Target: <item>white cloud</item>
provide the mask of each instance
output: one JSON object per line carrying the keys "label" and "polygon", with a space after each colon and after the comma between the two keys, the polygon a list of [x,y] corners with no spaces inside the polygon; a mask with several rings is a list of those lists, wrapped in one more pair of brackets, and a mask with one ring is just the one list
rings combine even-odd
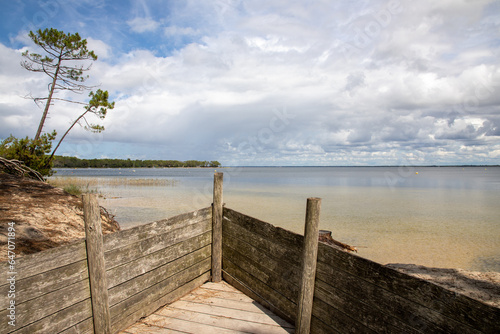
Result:
{"label": "white cloud", "polygon": [[184,27],[170,26],[165,28],[164,29],[164,33],[168,36],[175,36],[182,35],[180,36],[187,35],[198,35],[200,32],[196,30],[191,27]]}
{"label": "white cloud", "polygon": [[150,18],[146,17],[137,17],[133,19],[126,22],[130,26],[131,30],[137,33],[153,32],[157,30],[160,26],[160,23]]}
{"label": "white cloud", "polygon": [[98,40],[94,39],[90,37],[88,38],[87,39],[87,46],[89,50],[93,50],[98,57],[98,59],[102,60],[110,58],[112,55],[112,48],[104,42],[100,40]]}
{"label": "white cloud", "polygon": [[[486,2],[473,5],[466,1],[427,2],[393,1],[386,2],[338,4],[326,1],[306,4],[301,1],[264,1],[255,4],[217,1],[213,4],[192,2],[176,7],[165,16],[155,16],[154,10],[145,11],[149,18],[138,17],[126,22],[134,32],[150,32],[154,43],[148,48],[142,45],[120,54],[115,44],[88,37],[89,45],[100,57],[90,73],[93,82],[110,91],[117,104],[106,119],[102,145],[142,143],[141,149],[130,148],[129,156],[149,154],[151,158],[166,158],[178,153],[175,158],[216,159],[224,163],[261,164],[379,164],[399,163],[405,156],[421,163],[472,162],[476,156],[481,161],[495,162],[500,143],[500,64],[494,56],[499,54],[500,47],[494,43],[499,33],[490,26],[497,24],[481,10]],[[19,119],[12,116],[13,107],[26,105],[12,96],[13,91],[21,92],[43,86],[38,77],[11,70],[20,52],[1,45],[0,52],[2,82],[16,82],[2,86],[0,119],[14,129],[27,119],[28,111]],[[48,128],[64,128],[73,114],[61,107],[55,108]],[[287,109],[292,117],[281,121],[275,111]],[[356,47],[356,52],[347,55],[342,49],[348,42]],[[354,45],[362,31],[368,37],[363,45]],[[367,35],[365,27],[373,27],[378,23],[380,32]],[[488,33],[478,42],[477,37],[483,31]],[[82,134],[69,136],[69,143]],[[391,17],[379,18],[392,10]],[[0,126],[1,136],[7,131]],[[32,106],[33,115],[39,112]],[[60,112],[65,117],[54,117]]]}

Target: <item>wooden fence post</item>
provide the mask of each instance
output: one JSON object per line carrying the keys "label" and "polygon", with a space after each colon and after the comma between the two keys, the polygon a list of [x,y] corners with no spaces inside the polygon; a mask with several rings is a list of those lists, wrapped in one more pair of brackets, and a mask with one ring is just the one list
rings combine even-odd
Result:
{"label": "wooden fence post", "polygon": [[94,194],[83,194],[83,208],[85,225],[86,241],[87,257],[91,296],[94,328],[94,333],[101,334],[111,334],[109,304],[106,275],[104,257],[101,222],[100,217],[100,208]]}
{"label": "wooden fence post", "polygon": [[308,334],[310,330],[314,292],[315,278],[317,261],[318,245],[319,219],[321,202],[321,198],[307,198],[307,204],[305,225],[301,280],[296,321],[296,334]]}
{"label": "wooden fence post", "polygon": [[223,204],[223,173],[216,173],[214,175],[213,202],[212,207],[212,282],[220,282],[222,279],[222,226]]}

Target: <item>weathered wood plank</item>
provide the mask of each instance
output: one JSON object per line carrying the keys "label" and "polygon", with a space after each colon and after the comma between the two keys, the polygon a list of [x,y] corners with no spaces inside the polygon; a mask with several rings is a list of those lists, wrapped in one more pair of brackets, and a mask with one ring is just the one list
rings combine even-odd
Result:
{"label": "weathered wood plank", "polygon": [[139,319],[152,313],[160,307],[165,305],[183,296],[194,289],[200,286],[210,278],[211,257],[207,259],[199,263],[172,277],[160,287],[152,287],[146,291],[139,297],[140,303],[132,303],[133,307],[127,309],[123,309],[123,312],[115,317],[112,322],[112,328],[114,332],[124,329],[133,324]]}
{"label": "weathered wood plank", "polygon": [[[175,243],[182,241],[191,236],[196,235],[196,231],[202,226],[206,226],[209,231],[211,228],[210,220],[202,216],[198,216],[187,221],[179,222],[175,225],[175,229],[170,230],[170,231],[145,238],[140,239],[134,242],[130,242],[130,240],[124,240],[124,244],[121,248],[116,248],[110,251],[105,251],[105,258],[108,269],[131,262],[139,258],[158,251]],[[188,233],[194,233],[191,235]]]}
{"label": "weathered wood plank", "polygon": [[116,286],[109,290],[110,300],[110,305],[114,306],[152,286],[158,284],[188,267],[209,257],[210,257],[211,250],[210,245],[207,245],[202,248],[191,252],[185,256],[179,257],[174,260],[169,262],[164,265],[128,281]]}
{"label": "weathered wood plank", "polygon": [[227,259],[223,258],[223,270],[233,277],[237,278],[241,282],[257,294],[268,303],[272,305],[273,309],[279,310],[281,314],[285,314],[285,319],[289,321],[294,321],[290,319],[295,319],[296,313],[296,304],[277,291],[273,289],[252,275]]}
{"label": "weathered wood plank", "polygon": [[[16,259],[16,280],[19,280],[48,271],[86,259],[86,251],[85,240],[79,240],[70,244],[46,250],[36,253],[24,256]],[[0,290],[3,289],[6,284],[8,269],[8,262],[2,262],[0,265]]]}
{"label": "weathered wood plank", "polygon": [[182,214],[162,220],[138,226],[128,229],[105,235],[103,239],[105,251],[108,252],[118,248],[125,247],[126,245],[150,238],[160,234],[166,233],[178,228],[181,225],[191,222],[195,223],[200,220],[194,219],[195,218],[202,220],[207,219],[211,220],[211,207],[206,208],[187,213]]}
{"label": "weathered wood plank", "polygon": [[[355,300],[360,300],[372,308],[372,312],[368,315],[363,313],[357,314],[361,311],[361,307],[356,308],[351,314],[352,317],[357,317],[357,321],[363,321],[364,317],[374,316],[377,312],[385,313],[397,318],[403,323],[411,324],[411,327],[419,331],[432,328],[435,333],[444,333],[460,331],[461,327],[458,323],[449,319],[449,321],[444,321],[446,318],[434,310],[408,300],[393,293],[349,274],[320,262],[318,265],[317,278],[331,286],[330,288],[322,285],[324,289],[328,291],[330,295],[317,295],[323,300],[333,297],[338,290],[350,296]],[[465,333],[470,331],[470,328],[461,329]],[[337,307],[342,307],[340,302]],[[442,325],[438,325],[441,321]]]}
{"label": "weathered wood plank", "polygon": [[208,326],[204,324],[188,320],[172,318],[153,314],[149,318],[156,328],[163,328],[163,333],[167,333],[171,330],[177,331],[181,331],[184,333],[192,333],[215,334],[240,334],[243,332],[235,330],[228,329],[217,326]]}
{"label": "weathered wood plank", "polygon": [[[288,255],[294,258],[301,258],[303,241],[303,236],[273,225],[224,207],[224,220],[227,220],[251,233],[253,235],[257,235],[266,239],[273,240],[276,246],[275,248],[283,248],[287,249]],[[223,223],[223,230],[224,228],[224,221]]]}
{"label": "weathered wood plank", "polygon": [[241,253],[225,244],[223,247],[223,254],[224,258],[233,263],[237,263],[240,268],[256,277],[261,281],[295,303],[297,302],[299,287],[298,285],[299,277],[298,269],[291,266],[280,266],[279,262],[274,260],[265,261],[269,259],[263,255],[260,263],[258,257],[249,258],[242,254],[252,254],[250,253],[245,253],[246,246],[244,242],[239,241],[239,244]]}
{"label": "weathered wood plank", "polygon": [[283,242],[284,240],[280,238],[279,234],[270,233],[269,235],[264,235],[254,232],[254,231],[241,225],[245,223],[245,221],[232,220],[224,219],[223,226],[223,232],[224,244],[231,242],[231,239],[237,239],[253,246],[258,252],[278,261],[284,267],[291,266],[296,268],[300,272],[300,262],[302,250],[303,238],[302,236],[296,235],[299,244],[295,244],[291,246],[289,242]]}
{"label": "weathered wood plank", "polygon": [[326,303],[318,299],[314,299],[313,308],[313,312],[314,314],[312,323],[315,323],[315,317],[317,321],[321,320],[326,325],[332,328],[332,332],[347,333],[376,333],[376,332],[365,326],[360,322],[356,321],[348,316],[338,311]]}
{"label": "weathered wood plank", "polygon": [[100,209],[95,194],[84,194],[82,197],[86,239],[88,267],[92,305],[94,324],[94,332],[97,334],[111,334],[107,283],[106,275],[102,235]]}
{"label": "weathered wood plank", "polygon": [[212,215],[212,281],[216,283],[222,281],[222,226],[223,204],[223,173],[215,173],[214,178],[213,194]]}
{"label": "weathered wood plank", "polygon": [[[315,298],[324,302],[332,307],[337,313],[341,313],[361,323],[365,326],[379,333],[401,333],[416,334],[421,332],[412,328],[402,321],[392,316],[391,312],[385,310],[381,310],[375,305],[366,303],[367,299],[372,300],[372,297],[367,295],[364,291],[356,291],[356,297],[351,296],[347,293],[339,290],[318,279],[316,283]],[[322,320],[319,314],[314,313],[316,316]]]}
{"label": "weathered wood plank", "polygon": [[78,332],[79,334],[84,333],[85,329],[90,329],[93,333],[92,312],[92,308],[90,298],[74,304],[67,308],[65,308],[47,317],[45,317],[27,326],[21,328],[17,327],[17,330],[12,333],[17,334],[48,333],[58,333],[65,330],[69,327],[82,322],[86,324],[86,327],[80,327],[82,330]]}
{"label": "weathered wood plank", "polygon": [[[224,245],[243,255],[254,262],[259,263],[261,267],[271,272],[290,283],[291,287],[289,288],[294,289],[293,295],[298,295],[298,288],[300,276],[300,258],[287,258],[286,249],[280,247],[280,251],[271,254],[264,250],[261,244],[272,244],[272,240],[259,239],[249,240],[245,234],[239,234],[245,232],[239,229],[232,229],[228,221],[224,234]],[[251,240],[251,244],[247,242]]]}
{"label": "weathered wood plank", "polygon": [[313,315],[311,322],[311,332],[317,334],[338,334],[341,333],[326,324]]}
{"label": "weathered wood plank", "polygon": [[93,318],[89,318],[72,326],[59,333],[60,334],[93,334]]}
{"label": "weathered wood plank", "polygon": [[232,276],[226,271],[223,268],[223,277],[225,281],[235,287],[250,298],[254,300],[280,317],[285,320],[292,324],[293,324],[294,319],[289,317],[289,316],[272,304],[268,302],[265,298],[260,295],[244,283]]}
{"label": "weathered wood plank", "polygon": [[175,275],[168,277],[154,285],[144,285],[142,290],[138,293],[131,296],[123,296],[120,302],[111,307],[111,316],[113,319],[118,318],[125,313],[131,313],[137,309],[147,304],[149,300],[155,300],[177,288],[182,285],[175,281],[178,280],[177,276],[182,277],[187,282],[203,273],[207,269],[207,263],[211,262],[211,258],[206,258],[199,262],[192,264],[191,261],[198,260],[198,256],[190,258],[190,262],[182,261],[172,264],[177,266]]}
{"label": "weathered wood plank", "polygon": [[[81,261],[74,263],[22,279],[16,281],[16,303],[20,304],[31,299],[34,299],[40,296],[64,287],[75,283],[84,279],[88,278],[87,261],[82,259]],[[2,293],[0,296],[0,309],[5,309],[9,301],[7,297],[7,293]]]}
{"label": "weathered wood plank", "polygon": [[[195,290],[190,293],[191,297],[188,298],[198,298],[201,300],[209,298],[218,298],[222,300],[243,302],[250,303],[254,303],[253,299],[238,291],[213,289],[203,285],[203,286]],[[230,287],[231,289],[234,287]]]}
{"label": "weathered wood plank", "polygon": [[[165,328],[149,324],[141,323],[137,323],[123,331],[119,332],[119,334],[146,334],[144,333],[151,334],[165,334],[166,332]],[[186,334],[186,332],[184,331],[177,331],[172,329],[168,329],[168,334]]]}
{"label": "weathered wood plank", "polygon": [[[16,306],[16,323],[18,327],[23,327],[35,322],[43,318],[53,314],[89,298],[90,298],[90,289],[88,280],[84,280],[39,297],[20,304]],[[0,332],[7,332],[12,329],[8,324],[7,321],[0,321]],[[7,311],[0,311],[0,319],[7,319]]]}
{"label": "weathered wood plank", "polygon": [[307,202],[303,251],[302,260],[302,269],[297,309],[296,328],[298,334],[309,334],[312,312],[316,269],[318,246],[319,221],[321,201],[321,198],[308,198]]}
{"label": "weathered wood plank", "polygon": [[[207,304],[192,303],[186,302],[183,297],[182,300],[175,302],[171,305],[156,312],[146,320],[156,324],[155,320],[163,320],[157,316],[167,317],[169,321],[182,320],[215,327],[237,331],[239,332],[254,333],[284,334],[293,332],[293,327],[283,327],[275,322],[273,315],[264,313],[248,312],[228,307],[224,307]],[[168,326],[165,320],[164,324]]]}
{"label": "weathered wood plank", "polygon": [[[290,324],[259,304],[250,299],[245,301],[230,299],[224,299],[222,294],[212,291],[208,293],[200,294],[193,291],[188,295],[183,297],[181,301],[175,302],[169,306],[174,308],[190,310],[197,310],[204,307],[202,305],[214,307],[215,308],[207,308],[207,310],[213,310],[214,313],[210,312],[210,314],[218,314],[217,311],[219,308],[228,313],[226,315],[220,314],[220,316],[225,316],[269,324],[282,326],[293,327]],[[252,313],[259,315],[265,315],[261,320],[258,317],[252,318],[253,317]],[[161,312],[156,313],[166,315]]]}
{"label": "weathered wood plank", "polygon": [[114,287],[138,276],[142,275],[175,259],[206,245],[210,244],[211,237],[210,226],[210,222],[205,222],[201,224],[187,226],[179,231],[179,234],[175,235],[168,234],[163,237],[169,240],[167,244],[172,245],[158,251],[119,266],[115,266],[107,272],[109,277],[108,288]]}
{"label": "weathered wood plank", "polygon": [[237,294],[242,297],[250,300],[252,299],[243,294],[237,289],[233,286],[224,281],[220,283],[216,283],[208,282],[206,283],[202,286],[203,290],[201,288],[194,291],[192,292],[207,290],[213,290],[223,292],[228,292]]}
{"label": "weathered wood plank", "polygon": [[438,286],[430,282],[419,279],[399,272],[358,256],[337,250],[329,246],[320,244],[318,256],[319,261],[350,274],[360,280],[368,282],[410,301],[436,311],[443,316],[484,332],[500,330],[500,309],[492,307],[480,302]]}
{"label": "weathered wood plank", "polygon": [[257,312],[258,308],[250,311],[246,309],[245,310],[239,309],[243,305],[232,303],[221,304],[209,303],[202,303],[185,300],[186,296],[180,300],[173,303],[168,308],[164,308],[154,313],[159,315],[172,316],[172,309],[187,311],[193,311],[199,313],[209,314],[216,317],[222,317],[243,320],[256,323],[276,326],[280,326],[277,321],[279,318],[275,315],[272,317],[262,312]]}

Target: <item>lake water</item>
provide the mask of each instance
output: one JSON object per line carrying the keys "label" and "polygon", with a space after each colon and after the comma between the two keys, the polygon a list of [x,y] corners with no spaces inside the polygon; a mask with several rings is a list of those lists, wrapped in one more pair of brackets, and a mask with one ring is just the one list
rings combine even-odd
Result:
{"label": "lake water", "polygon": [[[413,263],[436,267],[446,267],[485,271],[500,271],[500,167],[240,167],[216,169],[224,174],[224,201],[227,207],[303,235],[306,201],[308,197],[322,197],[320,228],[332,231],[335,239],[357,247],[359,255],[381,263]],[[56,177],[72,177],[103,180],[98,190],[106,196],[99,202],[116,216],[117,221],[125,228],[210,206],[212,199],[213,169],[57,169]],[[121,179],[133,179],[172,180],[161,187],[153,185],[143,186],[111,184],[105,181]]]}

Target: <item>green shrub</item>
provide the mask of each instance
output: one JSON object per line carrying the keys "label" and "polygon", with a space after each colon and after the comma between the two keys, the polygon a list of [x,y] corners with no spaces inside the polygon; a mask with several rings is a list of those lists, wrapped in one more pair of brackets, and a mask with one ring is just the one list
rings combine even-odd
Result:
{"label": "green shrub", "polygon": [[49,176],[53,174],[52,169],[53,164],[48,154],[51,152],[52,142],[55,138],[56,132],[55,130],[51,133],[42,134],[38,140],[34,140],[27,137],[19,139],[11,135],[6,139],[0,142],[0,155],[6,159],[13,160],[13,159],[21,161],[28,167],[38,172],[44,176]]}

